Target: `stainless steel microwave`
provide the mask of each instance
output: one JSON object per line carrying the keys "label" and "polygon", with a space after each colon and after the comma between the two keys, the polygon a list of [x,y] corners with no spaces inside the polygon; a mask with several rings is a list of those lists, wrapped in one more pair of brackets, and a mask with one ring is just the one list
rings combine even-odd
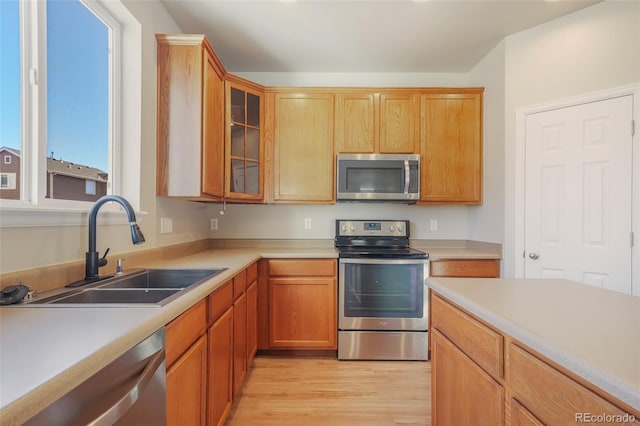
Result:
{"label": "stainless steel microwave", "polygon": [[337,154],[337,201],[380,201],[415,202],[420,198],[420,155],[416,154]]}

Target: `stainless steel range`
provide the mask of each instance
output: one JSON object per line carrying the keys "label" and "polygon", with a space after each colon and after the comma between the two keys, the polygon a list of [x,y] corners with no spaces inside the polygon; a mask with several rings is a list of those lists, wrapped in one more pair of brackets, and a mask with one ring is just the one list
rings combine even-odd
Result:
{"label": "stainless steel range", "polygon": [[428,356],[428,311],[426,280],[428,276],[428,254],[409,247],[410,225],[409,220],[336,220],[335,247],[339,250],[338,293],[339,310],[338,327],[338,359],[399,360],[427,360]]}

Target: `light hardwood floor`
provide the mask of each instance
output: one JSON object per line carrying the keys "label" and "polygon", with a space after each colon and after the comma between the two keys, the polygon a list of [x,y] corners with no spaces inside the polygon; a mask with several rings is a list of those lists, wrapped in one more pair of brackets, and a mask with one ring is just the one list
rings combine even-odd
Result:
{"label": "light hardwood floor", "polygon": [[431,366],[429,362],[409,361],[339,361],[333,357],[297,358],[259,356],[255,360],[246,382],[227,419],[226,426],[276,425],[281,426],[321,426],[343,425],[354,426],[431,425],[430,397],[430,378]]}

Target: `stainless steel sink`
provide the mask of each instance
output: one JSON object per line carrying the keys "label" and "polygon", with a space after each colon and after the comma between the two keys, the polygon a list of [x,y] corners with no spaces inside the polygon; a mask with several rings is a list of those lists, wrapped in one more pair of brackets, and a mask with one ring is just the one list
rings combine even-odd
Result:
{"label": "stainless steel sink", "polygon": [[125,306],[136,305],[163,306],[190,289],[225,270],[225,268],[217,269],[149,269],[134,271],[122,276],[111,277],[81,288],[77,288],[46,297],[41,297],[17,306],[78,306],[82,305],[93,306],[99,305],[110,306]]}
{"label": "stainless steel sink", "polygon": [[183,289],[108,289],[99,288],[95,289],[86,289],[74,294],[58,297],[46,303],[51,304],[157,304],[183,290]]}
{"label": "stainless steel sink", "polygon": [[100,285],[100,288],[133,288],[154,289],[185,288],[205,279],[213,276],[225,270],[226,269],[146,269],[142,273],[130,276],[118,278],[109,281],[108,283]]}

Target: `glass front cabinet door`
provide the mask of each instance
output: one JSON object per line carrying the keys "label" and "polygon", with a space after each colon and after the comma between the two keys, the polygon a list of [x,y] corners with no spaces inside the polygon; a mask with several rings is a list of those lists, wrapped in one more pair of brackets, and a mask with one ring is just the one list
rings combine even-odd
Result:
{"label": "glass front cabinet door", "polygon": [[226,82],[226,112],[227,120],[225,169],[226,173],[226,186],[225,197],[235,199],[262,201],[263,197],[263,103],[262,99],[263,89],[258,85],[234,76],[229,76]]}

